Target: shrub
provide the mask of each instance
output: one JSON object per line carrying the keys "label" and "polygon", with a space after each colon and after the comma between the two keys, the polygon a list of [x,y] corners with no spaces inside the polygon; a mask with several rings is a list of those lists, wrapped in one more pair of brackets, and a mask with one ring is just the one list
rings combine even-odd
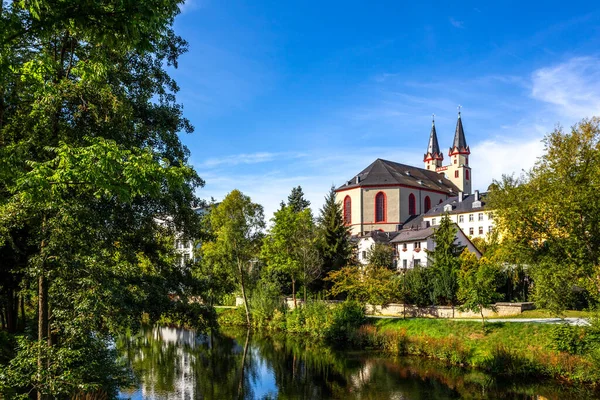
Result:
{"label": "shrub", "polygon": [[339,305],[336,305],[333,309],[333,318],[331,326],[329,326],[325,333],[326,340],[331,343],[341,344],[343,342],[348,342],[349,336],[349,332],[356,330],[365,322],[365,314],[364,307],[356,301],[346,301]]}
{"label": "shrub", "polygon": [[282,297],[265,286],[260,285],[253,293],[249,301],[250,309],[251,310],[252,324],[256,327],[267,327],[273,316],[276,310],[282,311],[286,307]]}
{"label": "shrub", "polygon": [[551,334],[552,345],[555,350],[569,353],[570,354],[584,354],[587,348],[585,333],[581,328],[564,323],[560,323],[552,327]]}
{"label": "shrub", "polygon": [[246,316],[244,306],[239,307],[227,310],[219,314],[217,320],[219,325],[226,326],[247,326]]}

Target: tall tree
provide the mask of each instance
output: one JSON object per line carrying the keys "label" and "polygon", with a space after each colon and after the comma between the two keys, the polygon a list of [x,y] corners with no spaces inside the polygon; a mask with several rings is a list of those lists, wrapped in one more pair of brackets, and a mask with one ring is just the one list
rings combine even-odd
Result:
{"label": "tall tree", "polygon": [[341,204],[336,201],[335,192],[335,188],[332,186],[330,191],[325,198],[325,203],[323,207],[320,211],[320,215],[318,219],[319,233],[319,240],[318,245],[321,256],[323,260],[323,274],[326,275],[330,272],[341,269],[352,261],[353,249],[350,239],[350,229],[344,224]]}
{"label": "tall tree", "polygon": [[236,189],[229,193],[221,203],[210,211],[210,222],[212,231],[214,235],[214,240],[204,243],[204,255],[210,262],[217,263],[233,271],[242,293],[248,326],[251,324],[250,313],[247,296],[247,284],[248,276],[259,255],[265,226],[263,206],[252,202],[250,197]]}
{"label": "tall tree", "polygon": [[[177,137],[180,131],[193,131],[174,98],[178,88],[165,69],[177,66],[177,59],[188,46],[171,28],[180,2],[175,0],[141,0],[134,3],[117,1],[92,2],[43,0],[32,2],[14,2],[0,9],[0,182],[0,245],[3,253],[19,254],[5,272],[20,280],[19,286],[36,288],[37,342],[23,341],[17,358],[25,363],[30,354],[37,354],[37,371],[22,371],[26,379],[13,382],[13,391],[37,390],[38,398],[57,396],[88,388],[115,389],[103,384],[100,370],[86,369],[95,353],[102,352],[108,336],[134,324],[143,311],[155,318],[172,304],[168,295],[181,292],[180,277],[169,248],[175,229],[188,233],[196,228],[196,218],[190,207],[196,201],[194,190],[204,184],[188,163],[188,152]],[[64,356],[63,363],[50,363],[51,354]],[[23,242],[14,240],[25,234]],[[62,374],[72,374],[68,380]]]}
{"label": "tall tree", "polygon": [[489,206],[495,210],[496,223],[502,235],[502,246],[508,249],[518,263],[530,265],[529,271],[534,280],[534,299],[539,306],[547,307],[559,313],[572,304],[576,286],[586,289],[587,294],[598,301],[600,296],[600,200],[598,194],[600,189],[600,118],[585,119],[571,128],[570,132],[565,132],[561,126],[545,137],[545,152],[532,169],[518,178],[506,176],[492,187],[489,198]]}
{"label": "tall tree", "polygon": [[456,243],[455,244],[457,228],[450,220],[446,214],[441,220],[439,226],[435,229],[433,237],[435,244],[434,250],[428,251],[429,268],[432,270],[430,276],[433,277],[433,294],[439,304],[455,305],[457,301],[458,284],[457,280],[460,267],[459,257],[464,248]]}
{"label": "tall tree", "polygon": [[394,249],[391,245],[384,243],[375,243],[367,252],[367,258],[369,265],[382,268],[393,269],[394,261]]}
{"label": "tall tree", "polygon": [[304,198],[304,194],[301,186],[296,186],[298,187],[293,188],[288,198],[288,206],[292,207],[294,212],[300,212],[308,208],[312,204],[308,200]]}
{"label": "tall tree", "polygon": [[295,306],[296,300],[297,282],[301,282],[304,287],[304,297],[306,301],[306,286],[318,273],[320,269],[320,257],[316,248],[315,233],[315,227],[311,211],[307,209],[297,212],[291,204],[277,211],[272,219],[273,225],[269,233],[265,238],[261,254],[268,269],[287,274],[291,282],[292,296]]}

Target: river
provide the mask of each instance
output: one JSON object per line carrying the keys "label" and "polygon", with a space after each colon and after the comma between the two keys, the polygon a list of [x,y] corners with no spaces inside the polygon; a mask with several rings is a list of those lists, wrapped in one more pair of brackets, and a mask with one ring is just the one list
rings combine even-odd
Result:
{"label": "river", "polygon": [[414,357],[395,358],[372,352],[339,352],[309,339],[282,335],[268,336],[243,330],[226,330],[213,336],[197,334],[190,330],[161,327],[143,330],[138,335],[118,338],[117,348],[124,359],[132,368],[137,378],[137,385],[120,391],[121,399],[264,399],[445,399],[587,399],[594,398],[595,394],[583,387],[562,386],[556,382],[535,380],[501,380],[479,371],[448,366],[436,361]]}

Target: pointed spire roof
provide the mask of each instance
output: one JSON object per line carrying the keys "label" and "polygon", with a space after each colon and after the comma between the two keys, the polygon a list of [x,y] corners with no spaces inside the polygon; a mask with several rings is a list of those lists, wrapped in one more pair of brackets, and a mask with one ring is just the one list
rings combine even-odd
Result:
{"label": "pointed spire roof", "polygon": [[435,121],[433,118],[432,122],[432,126],[430,134],[427,152],[424,156],[424,161],[427,161],[431,159],[436,159],[443,160],[443,156],[440,150],[435,125]]}
{"label": "pointed spire roof", "polygon": [[459,107],[458,117],[453,144],[453,145],[450,149],[449,155],[458,154],[470,154],[470,150],[468,145],[467,145],[465,137],[464,130],[461,117],[460,106]]}

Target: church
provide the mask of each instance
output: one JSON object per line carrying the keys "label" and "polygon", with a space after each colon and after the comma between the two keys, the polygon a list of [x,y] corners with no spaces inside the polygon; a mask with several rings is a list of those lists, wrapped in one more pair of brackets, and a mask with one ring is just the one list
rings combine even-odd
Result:
{"label": "church", "polygon": [[427,151],[424,155],[424,169],[386,160],[378,159],[352,178],[336,189],[336,200],[342,205],[344,221],[351,229],[352,235],[365,235],[372,231],[394,232],[402,229],[403,225],[451,197],[471,193],[471,169],[469,165],[470,150],[466,140],[460,111],[459,110],[453,143],[448,152],[449,164],[443,165],[444,157],[440,149],[434,120],[431,129]]}

